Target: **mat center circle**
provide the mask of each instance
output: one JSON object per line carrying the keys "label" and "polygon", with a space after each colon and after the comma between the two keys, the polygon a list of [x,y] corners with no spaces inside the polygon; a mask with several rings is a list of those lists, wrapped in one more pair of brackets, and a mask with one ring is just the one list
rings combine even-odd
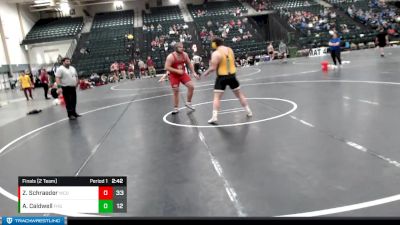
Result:
{"label": "mat center circle", "polygon": [[[297,104],[291,100],[276,98],[246,98],[249,100],[261,100],[278,101],[287,103],[293,106],[289,110],[285,112],[281,112],[280,114],[261,119],[254,120],[251,118],[247,119],[250,121],[235,123],[223,124],[219,124],[213,125],[207,124],[207,121],[199,121],[200,124],[187,124],[177,123],[167,119],[179,115],[172,115],[172,111],[167,113],[163,117],[163,121],[168,124],[174,126],[192,128],[204,128],[227,127],[240,126],[245,125],[259,123],[283,117],[293,112],[297,109]],[[226,111],[232,113],[242,111],[241,109],[235,110],[230,109],[219,112],[219,114],[225,114]],[[200,106],[213,103],[213,101],[209,101],[192,105],[197,107]],[[227,99],[225,100],[221,100],[221,102],[238,101],[238,99]],[[262,112],[258,112],[253,110],[254,115],[262,115]],[[187,107],[183,107],[178,109],[180,112]],[[195,113],[197,112],[192,112]]]}

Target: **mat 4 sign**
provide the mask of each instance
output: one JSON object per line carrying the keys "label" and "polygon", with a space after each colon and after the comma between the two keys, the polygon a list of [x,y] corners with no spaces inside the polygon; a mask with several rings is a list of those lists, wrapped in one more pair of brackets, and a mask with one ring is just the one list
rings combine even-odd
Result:
{"label": "mat 4 sign", "polygon": [[314,48],[309,50],[309,57],[323,56],[327,54],[328,48],[326,47],[322,47],[318,48]]}

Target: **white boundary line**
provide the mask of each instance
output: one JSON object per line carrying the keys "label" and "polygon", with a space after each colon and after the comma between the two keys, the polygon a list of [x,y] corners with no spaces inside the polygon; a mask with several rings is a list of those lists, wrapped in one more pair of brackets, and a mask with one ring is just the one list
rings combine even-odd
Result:
{"label": "white boundary line", "polygon": [[311,217],[327,215],[336,214],[338,213],[351,211],[366,208],[380,205],[400,200],[400,193],[399,195],[395,195],[388,197],[375,200],[356,204],[339,207],[322,210],[308,212],[295,214],[291,214],[278,216],[275,217]]}
{"label": "white boundary line", "polygon": [[[168,120],[167,119],[168,116],[172,114],[172,111],[164,115],[163,120],[164,122],[173,126],[192,128],[196,127],[197,128],[208,128],[225,127],[238,126],[257,123],[275,119],[285,116],[293,112],[297,109],[297,104],[294,102],[289,100],[276,98],[246,98],[249,100],[268,100],[283,101],[292,104],[293,107],[288,112],[275,116],[264,119],[246,122],[230,124],[218,125],[196,125],[180,124],[174,123]],[[193,105],[194,106],[196,106],[213,103],[210,100],[209,102],[205,102]],[[235,101],[239,99],[228,99],[226,100],[221,100],[222,102],[229,101]],[[183,107],[179,109],[179,111],[186,108],[187,107]]]}

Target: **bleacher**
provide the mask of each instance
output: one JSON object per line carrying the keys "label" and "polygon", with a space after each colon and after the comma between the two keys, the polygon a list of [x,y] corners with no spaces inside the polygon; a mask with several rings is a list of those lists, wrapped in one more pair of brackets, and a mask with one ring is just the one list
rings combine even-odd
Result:
{"label": "bleacher", "polygon": [[81,30],[83,26],[83,18],[81,17],[74,18],[68,17],[63,18],[49,19],[42,19],[35,23],[35,24],[32,28],[28,33],[22,43],[23,44],[30,44],[55,41],[71,39],[75,37]]}
{"label": "bleacher", "polygon": [[[133,26],[134,22],[134,10],[130,10],[126,11],[107,13],[100,13],[95,15],[90,34],[85,47],[89,52],[89,54],[81,55],[79,60],[76,65],[79,74],[85,76],[90,76],[90,74],[94,72],[101,73],[108,73],[111,64],[116,61],[121,62],[121,61],[127,64],[132,57],[132,53],[134,48],[134,41],[128,40],[127,37],[128,34],[134,34],[134,30]],[[128,44],[131,47],[128,49]]]}
{"label": "bleacher", "polygon": [[[200,17],[216,17],[230,14],[233,15],[239,7],[242,13],[247,13],[247,9],[241,3],[236,0],[232,0],[234,1],[229,1],[209,2],[205,3],[207,4],[198,5],[188,4],[188,8],[191,13],[192,16],[195,20]],[[207,13],[203,16],[198,16],[197,12],[199,11],[197,10],[205,10],[206,12]]]}
{"label": "bleacher", "polygon": [[[288,11],[292,15],[296,12],[301,12],[309,14],[311,18],[307,19],[306,20],[305,24],[298,23],[290,25],[295,27],[301,34],[297,45],[302,49],[314,48],[327,45],[331,37],[329,33],[330,30],[335,29],[339,34],[342,39],[342,48],[347,41],[349,44],[353,43],[357,44],[362,43],[365,45],[374,39],[376,32],[359,26],[355,21],[348,17],[344,17],[337,14],[335,18],[330,18],[330,14],[326,16],[321,16],[322,13],[327,10],[336,13],[333,8],[326,8],[321,5],[314,5],[310,6],[306,6],[290,8],[280,10],[281,15],[285,16],[289,22],[289,16],[287,15]],[[317,22],[323,18],[323,23]],[[344,30],[345,24],[348,30]],[[314,26],[309,27],[310,23]]]}
{"label": "bleacher", "polygon": [[[193,5],[189,4],[188,7],[193,18],[199,35],[204,27],[208,32],[212,31],[214,35],[221,37],[222,32],[216,24],[217,21],[221,25],[228,23],[232,20],[236,23],[238,19],[242,20],[246,17],[235,16],[236,10],[239,7],[243,13],[244,12],[243,7],[238,1],[231,1],[227,2],[212,2],[202,5]],[[266,43],[256,32],[253,24],[246,22],[248,23],[243,23],[245,27],[241,35],[237,26],[230,29],[225,40],[225,44],[233,49],[237,58],[247,54],[254,55],[262,54],[266,52]],[[249,39],[239,41],[234,43],[232,39],[237,36],[241,36],[249,30],[253,37]],[[202,48],[208,53],[211,51],[210,40],[206,39],[202,41]],[[205,10],[205,14],[201,15],[198,15],[199,10]],[[212,22],[211,28],[207,25],[208,21]]]}
{"label": "bleacher", "polygon": [[[183,16],[178,6],[170,6],[166,7],[158,7],[150,8],[150,13],[143,12],[143,16],[144,26],[149,28],[145,30],[142,29],[143,40],[139,40],[139,45],[141,49],[141,54],[140,59],[146,62],[147,56],[151,56],[155,65],[157,71],[160,72],[164,70],[165,60],[169,53],[173,51],[174,49],[170,44],[172,41],[179,42],[179,35],[173,34],[169,34],[169,28],[175,25],[183,26],[185,23],[183,19]],[[162,43],[161,47],[152,48],[151,43],[156,37],[161,38],[159,37],[164,36],[164,41],[169,43],[169,49],[166,52]],[[184,42],[185,51],[191,54],[190,46],[192,42]],[[157,27],[159,24],[163,28],[159,31]],[[151,25],[153,25],[155,30],[151,31],[150,29]],[[183,30],[181,28],[180,32],[181,34]]]}
{"label": "bleacher", "polygon": [[134,18],[133,10],[130,10],[126,11],[108,13],[100,13],[96,14],[92,25],[92,29],[99,29],[118,26],[133,26]]}
{"label": "bleacher", "polygon": [[183,15],[182,15],[178,6],[168,6],[164,7],[155,7],[150,9],[150,13],[147,13],[143,12],[143,23],[145,24],[149,24],[158,23],[166,21],[172,21],[177,20],[182,21],[183,19]]}
{"label": "bleacher", "polygon": [[[329,2],[348,15],[358,21],[364,24],[372,29],[376,29],[384,24],[386,29],[393,28],[397,34],[391,36],[398,36],[398,33],[400,33],[400,26],[396,20],[397,17],[400,17],[400,9],[394,5],[392,5],[388,2],[383,4],[382,2],[377,1],[357,0],[359,1],[349,0],[341,0],[343,1],[335,0],[329,0]],[[365,14],[368,13],[368,16]]]}
{"label": "bleacher", "polygon": [[312,0],[307,1],[305,0],[271,0],[272,5],[273,9],[279,10],[280,9],[286,9],[293,8],[306,7],[314,5],[318,5],[318,3]]}
{"label": "bleacher", "polygon": [[[80,74],[89,76],[92,72],[103,73],[108,73],[110,65],[115,61],[128,63],[133,58],[146,61],[147,56],[151,56],[159,73],[163,71],[166,56],[175,49],[170,45],[171,41],[179,42],[179,35],[169,33],[171,26],[185,24],[180,10],[178,6],[152,8],[147,12],[143,12],[143,23],[148,29],[139,28],[133,29],[134,18],[133,11],[127,11],[108,13],[100,13],[95,16],[91,31],[84,47],[88,50],[89,54],[80,55],[80,59],[75,62]],[[201,53],[206,53],[201,57],[209,58],[211,50],[209,34],[211,30],[214,35],[221,37],[224,30],[220,27],[234,19],[235,25],[229,29],[225,38],[225,44],[233,49],[237,57],[242,57],[248,54],[252,56],[266,53],[267,42],[258,33],[260,29],[253,23],[251,18],[247,18],[240,15],[247,10],[241,3],[236,1],[210,2],[200,5],[187,4],[189,11],[194,19],[194,23],[189,28],[184,30],[185,33],[193,35],[193,42],[189,41],[184,42],[186,52],[193,56],[191,46],[200,39],[201,45],[197,47],[202,49]],[[289,22],[289,16],[295,12],[305,12],[312,15],[303,23],[290,24],[298,30],[298,39],[297,44],[300,49],[308,49],[327,45],[331,37],[329,30],[337,30],[342,40],[342,46],[351,44],[366,45],[373,40],[378,32],[368,27],[364,26],[347,16],[339,15],[338,9],[345,11],[350,4],[362,7],[370,7],[362,4],[367,1],[342,1],[330,0],[330,3],[335,4],[336,8],[326,8],[314,1],[284,0],[286,1],[270,0],[275,10],[277,10],[285,20]],[[162,37],[169,45],[168,49],[164,50],[164,45],[152,47],[152,40]],[[252,38],[233,41],[233,37],[241,37],[249,31]],[[244,28],[242,33],[239,32],[238,20],[242,21]],[[127,39],[127,34],[133,34],[137,43]],[[323,11],[336,12],[336,17],[332,18]],[[205,39],[198,38],[200,33],[208,35]],[[133,54],[133,49],[141,49],[137,54]],[[279,42],[273,42],[275,49]],[[163,29],[158,30],[159,23]],[[319,23],[320,19],[327,21]],[[178,33],[182,35],[182,28]],[[329,23],[328,27],[322,26]],[[211,22],[211,27],[207,24]],[[202,32],[203,28],[207,32]],[[154,29],[150,30],[151,25]]]}
{"label": "bleacher", "polygon": [[271,0],[245,0],[254,10],[259,11],[272,10],[273,8],[273,6]]}

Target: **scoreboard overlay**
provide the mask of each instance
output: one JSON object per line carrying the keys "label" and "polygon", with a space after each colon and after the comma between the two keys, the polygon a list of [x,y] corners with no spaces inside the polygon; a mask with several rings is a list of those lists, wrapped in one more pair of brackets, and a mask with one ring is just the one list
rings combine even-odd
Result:
{"label": "scoreboard overlay", "polygon": [[127,177],[42,177],[18,177],[18,213],[60,213],[64,212],[83,213],[127,213]]}

